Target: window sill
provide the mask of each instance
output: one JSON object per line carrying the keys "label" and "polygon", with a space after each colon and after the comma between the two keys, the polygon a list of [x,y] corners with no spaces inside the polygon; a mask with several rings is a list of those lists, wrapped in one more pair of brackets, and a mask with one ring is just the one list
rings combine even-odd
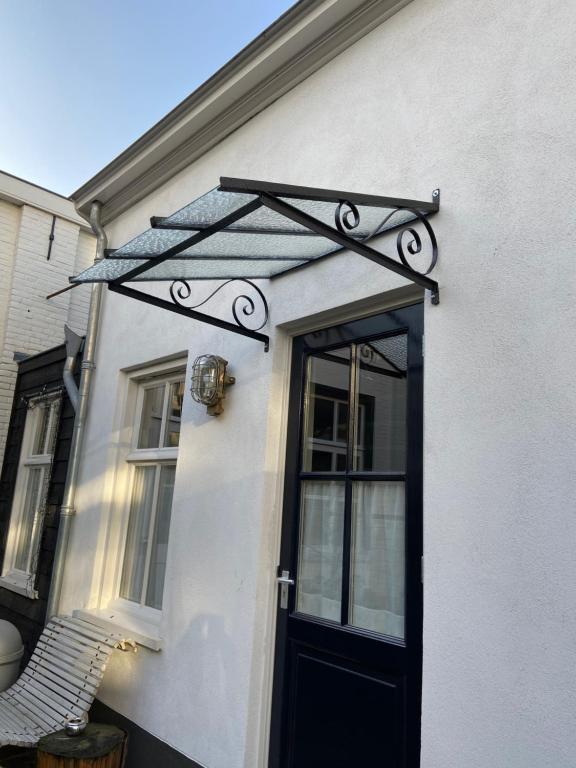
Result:
{"label": "window sill", "polygon": [[8,573],[1,577],[0,578],[0,587],[7,589],[30,599],[38,599],[38,592],[29,586],[28,579],[33,577],[22,578],[18,573]]}
{"label": "window sill", "polygon": [[119,630],[128,638],[135,641],[139,645],[154,651],[160,651],[162,647],[162,640],[159,635],[157,626],[147,623],[136,617],[111,609],[105,610],[101,609],[87,610],[79,609],[72,612],[75,617],[83,619],[106,629]]}

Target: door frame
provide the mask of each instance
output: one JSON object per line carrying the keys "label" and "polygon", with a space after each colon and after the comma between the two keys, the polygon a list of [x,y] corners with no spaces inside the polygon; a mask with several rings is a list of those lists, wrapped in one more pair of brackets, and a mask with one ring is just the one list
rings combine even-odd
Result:
{"label": "door frame", "polygon": [[[408,334],[409,358],[420,358],[420,364],[412,367],[407,413],[407,432],[410,436],[407,445],[406,490],[406,508],[419,509],[419,527],[407,553],[407,561],[418,562],[420,567],[406,574],[406,588],[419,596],[419,606],[407,617],[406,638],[416,645],[419,658],[418,680],[419,684],[418,696],[408,703],[409,711],[405,714],[417,727],[417,744],[410,745],[407,765],[414,768],[419,765],[421,724],[423,598],[421,563],[423,552],[423,370],[424,304],[421,299],[395,307],[385,306],[368,314],[336,320],[318,331],[334,332],[344,326],[353,325],[359,330],[347,340],[360,340],[377,335],[373,332],[361,333],[363,325],[368,326],[377,316],[397,314],[395,330],[413,330]],[[292,561],[298,526],[298,516],[293,512],[285,514],[288,505],[294,511],[298,495],[297,489],[302,425],[303,391],[306,372],[303,337],[316,332],[300,330],[288,339],[290,364],[287,405],[287,425],[285,435],[284,472],[280,527],[280,540],[278,576],[283,565]],[[281,768],[282,729],[287,713],[286,709],[287,699],[283,684],[285,679],[288,635],[287,627],[290,610],[279,608],[279,590],[275,583],[276,617],[273,644],[272,686],[269,715],[268,768]],[[408,311],[411,322],[403,322],[402,317]]]}

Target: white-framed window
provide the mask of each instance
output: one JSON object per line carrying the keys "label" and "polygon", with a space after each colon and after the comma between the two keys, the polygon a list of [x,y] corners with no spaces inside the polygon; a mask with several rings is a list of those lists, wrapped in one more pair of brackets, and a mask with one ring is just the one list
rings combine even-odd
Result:
{"label": "white-framed window", "polygon": [[32,598],[37,597],[34,587],[39,546],[45,512],[61,404],[60,392],[29,399],[11,514],[1,580],[3,586]]}
{"label": "white-framed window", "polygon": [[136,398],[135,416],[133,425],[131,449],[126,458],[130,477],[124,542],[122,549],[117,596],[117,606],[129,611],[139,610],[143,613],[160,611],[162,607],[173,491],[178,450],[184,385],[184,372],[178,372],[168,376],[150,378],[139,382]]}

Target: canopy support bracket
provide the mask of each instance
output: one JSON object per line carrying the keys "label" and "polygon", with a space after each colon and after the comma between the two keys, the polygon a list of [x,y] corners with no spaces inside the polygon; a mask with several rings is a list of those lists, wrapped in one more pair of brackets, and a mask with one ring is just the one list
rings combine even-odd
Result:
{"label": "canopy support bracket", "polygon": [[[432,304],[439,305],[439,287],[437,282],[428,277],[426,273],[417,272],[408,265],[404,251],[403,236],[406,231],[415,238],[416,245],[408,244],[408,251],[413,255],[421,249],[420,238],[412,227],[407,226],[400,231],[397,237],[397,247],[401,262],[396,261],[388,256],[377,251],[365,243],[355,239],[315,218],[271,194],[264,192],[259,194],[261,202],[270,209],[322,236],[392,271],[430,291]],[[416,209],[409,209],[425,227],[430,238],[433,250],[432,262],[428,272],[432,270],[436,263],[437,253],[437,244],[434,232],[426,218]],[[342,201],[341,205],[351,205],[346,201]]]}
{"label": "canopy support bracket", "polygon": [[[185,317],[209,324],[234,333],[259,341],[264,344],[264,351],[269,352],[269,336],[242,326],[199,312],[194,309],[186,307],[126,286],[120,283],[109,282],[108,286],[109,290],[146,303],[161,309],[167,310]],[[244,310],[244,314],[251,314],[251,311]],[[265,306],[266,316],[268,311],[266,303]],[[233,311],[236,319],[236,315],[233,305]]]}

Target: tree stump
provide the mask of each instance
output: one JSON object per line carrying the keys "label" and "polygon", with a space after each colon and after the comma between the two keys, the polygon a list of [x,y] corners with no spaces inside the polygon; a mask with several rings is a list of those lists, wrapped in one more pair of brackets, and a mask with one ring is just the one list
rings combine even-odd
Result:
{"label": "tree stump", "polygon": [[123,768],[126,754],[126,733],[115,726],[89,723],[82,735],[70,736],[63,730],[44,737],[38,742],[37,763],[37,768]]}

